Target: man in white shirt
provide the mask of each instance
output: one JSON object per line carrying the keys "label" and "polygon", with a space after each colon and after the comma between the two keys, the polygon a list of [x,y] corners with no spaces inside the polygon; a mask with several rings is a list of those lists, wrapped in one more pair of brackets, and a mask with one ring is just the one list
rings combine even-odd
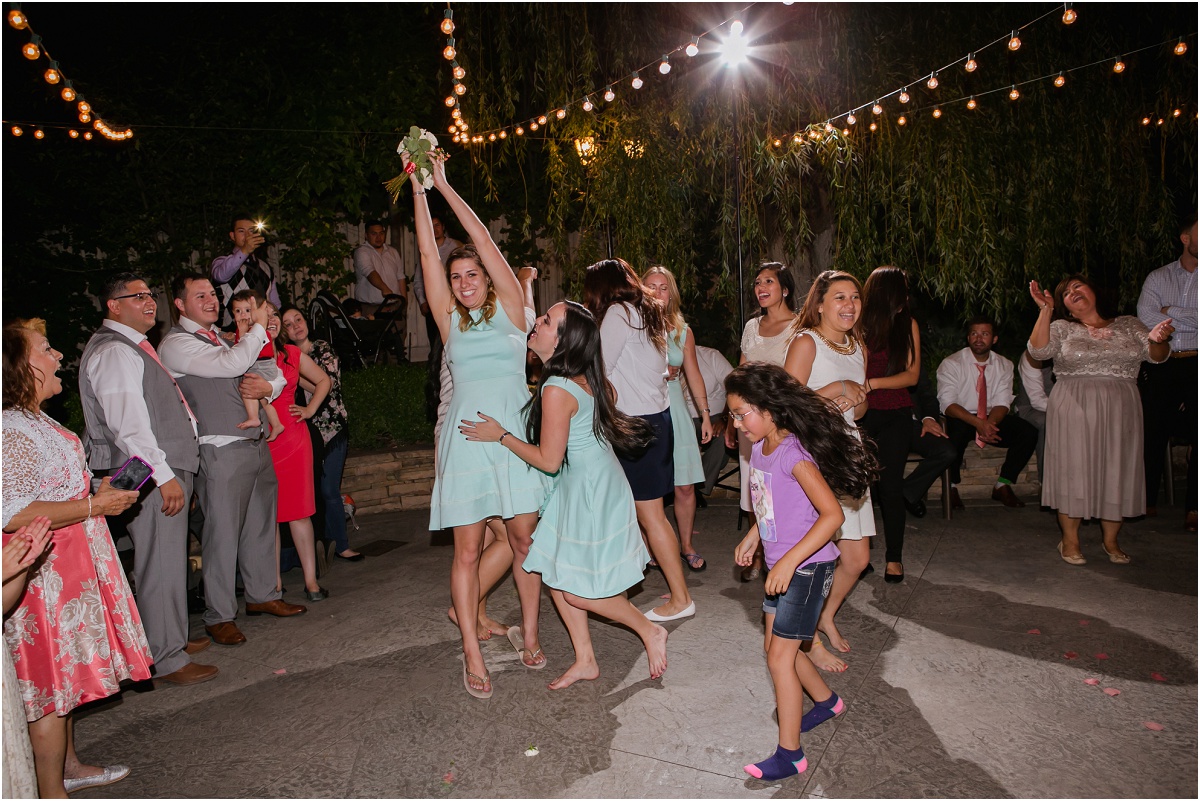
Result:
{"label": "man in white shirt", "polygon": [[1046,412],[1049,392],[1052,386],[1052,362],[1047,363],[1034,359],[1026,350],[1018,361],[1018,373],[1021,379],[1022,388],[1014,407],[1014,413],[1034,426],[1038,433],[1038,439],[1036,449],[1039,482],[1044,478],[1044,455]]}
{"label": "man in white shirt", "polygon": [[1150,329],[1169,317],[1175,329],[1170,341],[1172,357],[1162,364],[1144,363],[1139,378],[1144,414],[1144,459],[1146,483],[1147,515],[1155,515],[1168,438],[1173,435],[1193,444],[1188,462],[1187,528],[1196,531],[1197,489],[1196,457],[1197,427],[1197,262],[1198,244],[1196,215],[1192,213],[1181,226],[1180,235],[1183,251],[1178,260],[1151,272],[1146,278],[1137,306],[1139,319]]}
{"label": "man in white shirt", "polygon": [[947,419],[946,433],[957,450],[958,458],[951,467],[951,481],[955,485],[959,484],[962,459],[969,442],[982,447],[989,445],[1008,449],[991,497],[1009,507],[1025,506],[1012,489],[1036,447],[1037,431],[1028,422],[1007,414],[1014,398],[1014,368],[1012,362],[994,353],[992,349],[997,340],[992,322],[983,316],[970,320],[967,327],[968,347],[946,358],[937,368],[938,401]]}
{"label": "man in white shirt", "polygon": [[398,295],[403,298],[407,298],[403,267],[400,255],[396,249],[386,244],[387,228],[383,222],[372,222],[366,227],[367,242],[354,249],[353,259],[356,276],[355,299],[363,304],[363,317],[373,317],[387,295]]}
{"label": "man in white shirt", "polygon": [[84,349],[79,372],[79,385],[86,430],[84,440],[89,466],[97,476],[114,475],[132,455],[146,461],[154,471],[139,502],[120,516],[135,545],[133,574],[141,617],[153,658],[156,679],[179,685],[196,684],[216,677],[219,668],[193,662],[190,657],[212,643],[207,637],[189,642],[186,573],[188,539],[187,512],[199,459],[196,421],[178,386],[159,361],[145,334],[157,326],[155,294],[139,276],[124,272],[110,280],[100,294],[106,310],[105,320]]}
{"label": "man in white shirt", "polygon": [[[723,381],[734,369],[719,350],[697,345],[696,354],[699,367],[705,386],[713,431],[712,439],[707,443],[701,445],[701,461],[705,477],[702,493],[707,496],[712,492],[720,473],[729,458],[724,445],[724,432],[728,422],[726,414],[726,395]],[[699,437],[700,421],[696,408],[686,381],[684,380],[685,400]]]}
{"label": "man in white shirt", "polygon": [[232,347],[213,330],[220,311],[216,290],[207,278],[197,273],[177,276],[171,285],[178,322],[160,343],[159,356],[180,387],[198,422],[200,466],[195,488],[203,511],[202,564],[207,609],[204,616],[207,632],[218,645],[239,645],[247,640],[234,622],[237,612],[235,576],[241,573],[248,615],[268,614],[283,617],[304,613],[307,607],[285,603],[276,587],[278,572],[275,547],[277,481],[271,456],[260,429],[244,431],[237,426],[246,417],[242,398],[276,398],[286,385],[281,374],[272,381],[247,372],[268,340],[266,305],[254,305],[252,328]]}

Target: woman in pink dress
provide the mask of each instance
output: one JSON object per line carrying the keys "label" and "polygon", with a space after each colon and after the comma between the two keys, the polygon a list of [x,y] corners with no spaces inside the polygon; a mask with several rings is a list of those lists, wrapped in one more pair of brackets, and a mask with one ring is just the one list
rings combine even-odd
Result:
{"label": "woman in pink dress", "polygon": [[[268,303],[269,311],[267,331],[275,346],[275,358],[286,383],[285,390],[272,402],[284,429],[274,440],[268,442],[278,483],[277,523],[288,523],[292,539],[301,563],[305,586],[305,598],[311,602],[323,600],[329,595],[317,582],[314,529],[311,517],[316,512],[313,473],[313,454],[309,430],[305,422],[316,414],[329,392],[332,384],[328,375],[295,345],[286,344],[280,339],[281,321],[278,309]],[[301,376],[314,387],[307,405],[297,406],[295,396]],[[279,533],[277,525],[276,536],[276,561],[278,565]]]}
{"label": "woman in pink dress", "polygon": [[2,493],[4,543],[39,516],[49,518],[52,535],[49,552],[32,567],[26,591],[4,625],[4,638],[13,658],[33,750],[40,798],[65,797],[67,792],[112,783],[129,775],[127,766],[100,767],[82,764],[75,753],[71,713],[77,706],[118,693],[121,680],[149,680],[152,657],[141,622],[104,517],[119,514],[136,502],[139,492],[114,490],[106,477],[93,496],[81,440],[41,411],[42,404],[63,389],[57,373],[63,356],[47,342],[43,320],[13,320],[3,328],[3,460]]}

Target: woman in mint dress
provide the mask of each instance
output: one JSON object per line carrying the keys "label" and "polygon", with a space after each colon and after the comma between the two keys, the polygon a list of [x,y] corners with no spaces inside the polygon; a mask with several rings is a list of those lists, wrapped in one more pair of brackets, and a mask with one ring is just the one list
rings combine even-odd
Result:
{"label": "woman in mint dress", "polygon": [[[694,337],[680,310],[680,296],[677,283],[672,273],[660,264],[650,268],[642,277],[642,284],[666,306],[669,325],[667,343],[669,408],[673,431],[674,487],[674,510],[681,543],[681,555],[691,570],[699,572],[706,568],[705,560],[695,550],[692,541],[697,502],[694,485],[705,481],[699,443],[707,443],[712,439],[712,426],[707,405],[707,392],[697,359]],[[700,414],[700,442],[697,442],[696,429],[688,410],[680,377],[682,372]]]}
{"label": "woman in mint dress", "polygon": [[528,345],[544,362],[538,393],[531,405],[527,424],[516,430],[526,437],[522,439],[500,420],[481,412],[482,422],[464,421],[459,429],[472,442],[497,443],[539,470],[557,475],[525,562],[526,569],[540,573],[569,631],[576,661],[548,687],[557,690],[600,675],[588,628],[589,611],[632,628],[646,647],[651,678],[658,678],[665,670],[667,632],[633,606],[623,592],[641,580],[649,555],[640,536],[633,494],[613,448],[624,452],[646,446],[651,435],[649,424],[616,411],[601,356],[599,328],[590,312],[578,303],[561,302],[537,321]]}
{"label": "woman in mint dress", "polygon": [[[432,180],[474,244],[450,252],[444,267],[437,249],[426,193],[413,172],[415,223],[427,299],[443,341],[455,389],[447,419],[461,421],[486,407],[507,427],[523,428],[522,408],[530,401],[525,379],[525,339],[523,291],[517,278],[479,218],[447,182],[443,163],[435,160]],[[483,545],[487,519],[504,518],[511,549],[511,562],[522,609],[522,626],[510,630],[510,640],[516,640],[523,665],[537,670],[547,663],[538,642],[538,620],[541,577],[522,568],[546,493],[546,478],[499,445],[470,445],[454,428],[443,432],[438,445],[436,476],[431,499],[430,530],[453,528],[455,547],[450,593],[462,636],[465,688],[473,697],[488,698],[492,693],[491,679],[483,660],[475,625],[481,590],[497,583],[509,566],[507,548]]]}

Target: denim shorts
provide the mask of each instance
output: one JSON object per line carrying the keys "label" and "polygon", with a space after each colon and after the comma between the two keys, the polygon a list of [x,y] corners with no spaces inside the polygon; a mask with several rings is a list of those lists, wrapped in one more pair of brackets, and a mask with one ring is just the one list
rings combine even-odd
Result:
{"label": "denim shorts", "polygon": [[799,640],[813,640],[819,617],[832,583],[836,561],[828,561],[809,564],[799,569],[794,575],[786,591],[779,595],[766,595],[763,605],[763,613],[774,615],[772,635],[786,639]]}

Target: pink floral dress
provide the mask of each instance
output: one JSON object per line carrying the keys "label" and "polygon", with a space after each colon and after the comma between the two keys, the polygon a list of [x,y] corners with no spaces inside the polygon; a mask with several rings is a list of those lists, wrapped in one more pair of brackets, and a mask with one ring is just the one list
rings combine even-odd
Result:
{"label": "pink floral dress", "polygon": [[[4,623],[4,636],[14,663],[26,718],[30,723],[50,713],[64,716],[79,705],[116,694],[121,680],[148,680],[152,661],[143,627],[103,515],[52,531],[51,547],[32,575],[17,607]],[[2,415],[3,445],[2,504],[4,525],[34,501],[61,502],[87,497],[91,480],[80,439],[46,415],[6,409]]]}

